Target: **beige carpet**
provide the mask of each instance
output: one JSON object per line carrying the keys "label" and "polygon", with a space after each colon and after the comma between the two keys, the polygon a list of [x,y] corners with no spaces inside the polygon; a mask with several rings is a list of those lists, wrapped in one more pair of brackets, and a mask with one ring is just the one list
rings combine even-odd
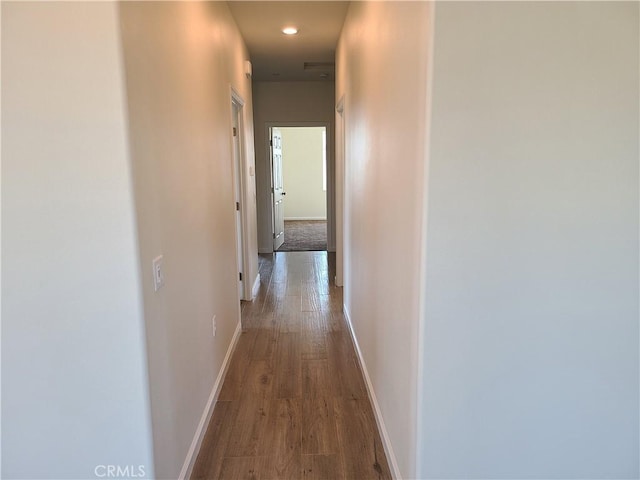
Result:
{"label": "beige carpet", "polygon": [[327,234],[326,221],[322,220],[318,221],[307,221],[291,220],[285,222],[285,239],[284,243],[277,251],[321,251],[327,249]]}

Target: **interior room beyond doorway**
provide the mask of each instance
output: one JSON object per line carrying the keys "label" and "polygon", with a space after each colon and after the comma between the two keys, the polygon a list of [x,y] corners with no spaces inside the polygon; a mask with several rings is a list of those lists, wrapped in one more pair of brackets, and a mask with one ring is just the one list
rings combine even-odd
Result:
{"label": "interior room beyond doorway", "polygon": [[283,184],[286,195],[284,203],[284,242],[277,251],[308,251],[327,250],[327,127],[314,127],[279,127],[282,140],[282,166]]}

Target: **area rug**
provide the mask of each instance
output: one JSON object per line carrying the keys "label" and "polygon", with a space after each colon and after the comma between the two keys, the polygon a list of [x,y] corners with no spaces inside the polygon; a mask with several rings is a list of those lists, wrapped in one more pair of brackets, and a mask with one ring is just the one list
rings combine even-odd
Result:
{"label": "area rug", "polygon": [[326,220],[312,221],[289,220],[285,222],[284,236],[285,240],[283,244],[277,251],[322,251],[327,249],[327,235]]}

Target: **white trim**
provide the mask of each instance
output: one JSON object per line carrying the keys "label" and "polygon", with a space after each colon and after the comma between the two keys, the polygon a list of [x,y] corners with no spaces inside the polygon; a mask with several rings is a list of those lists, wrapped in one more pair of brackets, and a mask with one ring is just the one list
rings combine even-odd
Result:
{"label": "white trim", "polygon": [[426,442],[425,433],[425,409],[420,407],[426,403],[425,373],[426,363],[425,357],[427,309],[427,254],[428,223],[429,201],[429,179],[430,173],[431,119],[432,113],[435,24],[436,7],[434,3],[430,3],[428,16],[429,26],[425,33],[428,38],[428,58],[426,83],[427,87],[425,102],[425,133],[422,146],[424,154],[423,191],[422,205],[423,209],[421,223],[421,246],[419,259],[420,273],[419,281],[418,332],[417,338],[416,401],[414,408],[416,419],[415,456],[415,473],[416,477],[426,476],[427,466],[425,462],[426,455],[422,455]]}
{"label": "white trim", "polygon": [[386,456],[391,469],[392,477],[395,479],[401,480],[402,478],[400,471],[382,415],[366,366],[361,350],[359,346],[347,307],[343,305],[344,314],[353,342],[355,346],[360,366],[364,375],[369,397],[373,406],[376,421],[381,437]]}
{"label": "white trim", "polygon": [[253,299],[257,296],[260,286],[260,280],[261,278],[259,272],[256,276],[252,289],[252,299]]}
{"label": "white trim", "polygon": [[[238,159],[235,158],[234,150],[235,148],[233,135],[231,138],[231,151],[234,163],[233,170],[235,173],[235,162],[238,161],[238,170],[239,178],[236,180],[239,187],[237,194],[240,204],[241,248],[240,254],[242,267],[240,271],[243,275],[249,273],[249,260],[253,254],[250,250],[248,236],[247,232],[250,232],[250,224],[245,206],[250,204],[250,200],[246,183],[250,176],[247,171],[246,153],[248,149],[246,144],[245,125],[245,101],[238,91],[229,83],[231,106],[231,112],[232,124],[233,127],[234,115],[233,111],[234,103],[237,107],[237,116],[238,130],[237,135],[239,148]],[[246,281],[241,281],[242,286],[241,291],[240,300],[251,300],[250,293],[250,284]],[[235,190],[235,176],[234,179],[234,197],[236,193]],[[235,211],[235,200],[233,207]]]}
{"label": "white trim", "polygon": [[327,217],[285,217],[284,220],[287,221],[287,220],[294,221],[318,221],[322,220],[323,221],[327,221]]}
{"label": "white trim", "polygon": [[240,321],[239,321],[226,354],[221,368],[217,377],[195,433],[178,478],[186,480],[190,478],[203,438],[208,426],[227,371],[231,357],[234,351],[242,330]]}
{"label": "white trim", "polygon": [[338,102],[336,107],[334,139],[335,160],[334,163],[334,179],[335,187],[334,191],[335,201],[335,245],[328,246],[328,251],[335,251],[336,255],[336,274],[334,278],[335,285],[340,287],[344,285],[344,204],[345,186],[344,182],[345,172],[346,140],[346,124],[344,111],[345,95],[343,94]]}

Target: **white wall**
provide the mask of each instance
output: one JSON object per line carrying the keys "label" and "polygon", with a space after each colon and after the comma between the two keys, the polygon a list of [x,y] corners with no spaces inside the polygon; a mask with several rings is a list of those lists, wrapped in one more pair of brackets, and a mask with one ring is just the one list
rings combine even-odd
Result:
{"label": "white wall", "polygon": [[118,35],[118,16],[114,3],[34,3],[2,2],[2,443],[2,478],[93,478],[96,465],[106,464],[142,466],[150,479],[153,473],[141,298],[126,129],[125,99]]}
{"label": "white wall", "polygon": [[415,478],[415,451],[417,409],[418,325],[419,321],[421,234],[423,212],[426,116],[427,70],[430,24],[430,4],[423,2],[353,2],[349,9],[337,52],[336,98],[344,97],[346,139],[344,265],[345,307],[350,317],[369,374],[400,474],[407,478]]}
{"label": "white wall", "polygon": [[323,134],[326,130],[321,127],[293,127],[291,128],[281,128],[282,138],[282,155],[284,188],[286,192],[285,205],[285,219],[298,220],[326,220],[326,191],[323,187],[323,177],[324,171],[323,159],[324,151]]}
{"label": "white wall", "polygon": [[[253,164],[253,146],[250,81],[243,75],[243,62],[248,59],[248,54],[225,2],[125,2],[120,5],[128,92],[133,170],[138,221],[143,292],[149,354],[154,447],[157,477],[177,479],[239,320],[239,306],[236,283],[237,276],[231,128],[231,85],[245,99],[245,133],[248,166]],[[164,255],[165,286],[156,293],[153,288],[151,272],[152,258]],[[256,225],[253,177],[248,177],[249,200],[245,201],[251,225]],[[252,247],[250,283],[257,274],[256,230],[248,232]],[[212,336],[212,316],[217,315],[217,336]]]}
{"label": "white wall", "polygon": [[638,478],[638,376],[638,244],[639,20],[637,3],[593,2],[441,2],[436,8],[432,146],[430,160],[425,342],[425,378],[422,399],[424,440],[418,455],[422,462],[419,477],[439,478]]}
{"label": "white wall", "polygon": [[327,220],[328,250],[335,250],[334,189],[334,154],[333,141],[335,101],[334,82],[323,81],[321,82],[254,82],[253,89],[255,132],[256,176],[258,204],[258,246],[260,252],[271,252],[273,248],[272,212],[270,184],[271,168],[267,140],[267,123],[283,126],[290,126],[304,122],[318,122],[330,124],[327,136],[328,168],[327,203]]}

